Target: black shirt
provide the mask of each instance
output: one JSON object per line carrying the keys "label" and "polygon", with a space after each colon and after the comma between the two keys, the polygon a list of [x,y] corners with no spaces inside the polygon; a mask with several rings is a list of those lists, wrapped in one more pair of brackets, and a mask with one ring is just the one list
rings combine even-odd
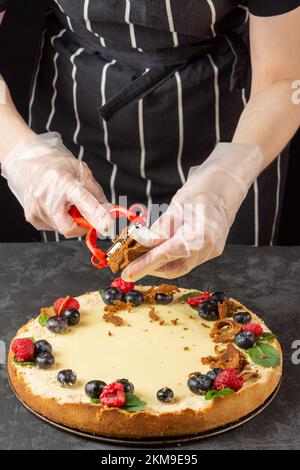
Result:
{"label": "black shirt", "polygon": [[[294,9],[300,6],[300,0],[247,0],[243,1],[235,2],[249,7],[249,11],[253,14],[259,16],[271,16],[280,14],[285,13]],[[9,0],[0,0],[0,11],[4,11],[5,7]],[[213,4],[217,4],[218,0],[212,0]],[[228,0],[228,3],[232,3],[232,1]]]}
{"label": "black shirt", "polygon": [[243,3],[248,4],[250,12],[254,15],[259,16],[270,16],[282,14],[290,11],[300,6],[300,0],[249,0]]}

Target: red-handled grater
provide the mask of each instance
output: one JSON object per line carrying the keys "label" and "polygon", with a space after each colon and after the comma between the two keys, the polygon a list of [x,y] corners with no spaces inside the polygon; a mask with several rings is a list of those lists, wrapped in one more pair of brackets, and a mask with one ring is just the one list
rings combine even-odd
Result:
{"label": "red-handled grater", "polygon": [[74,204],[69,210],[69,214],[78,225],[88,230],[85,240],[89,251],[92,253],[91,262],[96,268],[101,269],[108,266],[108,260],[109,256],[117,251],[128,238],[133,231],[146,223],[147,212],[140,204],[135,204],[129,209],[116,205],[111,207],[108,212],[112,219],[126,218],[132,223],[124,233],[123,237],[119,237],[119,240],[106,253],[97,246],[97,241],[98,237],[95,229],[82,215]]}

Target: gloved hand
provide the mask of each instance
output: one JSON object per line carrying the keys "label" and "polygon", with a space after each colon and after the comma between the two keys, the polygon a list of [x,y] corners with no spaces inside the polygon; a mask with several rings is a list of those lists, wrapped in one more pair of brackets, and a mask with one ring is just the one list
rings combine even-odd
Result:
{"label": "gloved hand", "polygon": [[145,246],[152,247],[151,251],[129,264],[122,274],[124,280],[137,280],[146,275],[151,275],[169,279],[181,276],[208,260],[218,256],[223,252],[229,230],[234,221],[236,214],[253,182],[264,167],[264,157],[259,147],[254,145],[234,143],[219,143],[206,161],[200,166],[191,168],[186,182],[173,198],[167,210],[149,229],[144,227],[134,232],[133,238]]}
{"label": "gloved hand", "polygon": [[50,132],[23,141],[16,146],[4,160],[1,166],[2,175],[7,179],[10,188],[24,209],[26,220],[39,230],[56,230],[68,238],[82,235],[85,231],[77,225],[67,212],[74,203],[82,214],[96,229],[99,234],[106,235],[112,231],[112,220],[103,204],[107,204],[107,200],[101,188],[94,178],[90,170],[85,163],[75,158],[65,147],[58,133]]}

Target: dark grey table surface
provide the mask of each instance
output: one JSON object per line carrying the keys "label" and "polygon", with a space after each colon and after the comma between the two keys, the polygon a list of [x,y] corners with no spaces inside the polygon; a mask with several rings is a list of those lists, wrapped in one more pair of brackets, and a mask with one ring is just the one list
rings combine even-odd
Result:
{"label": "dark grey table surface", "polygon": [[[249,422],[238,428],[221,435],[185,445],[180,449],[300,449],[300,363],[300,323],[299,289],[300,285],[300,247],[288,247],[258,248],[239,246],[229,246],[220,258],[207,263],[177,281],[178,285],[203,289],[222,290],[239,299],[262,316],[273,331],[278,335],[284,351],[284,373],[282,385],[278,395],[265,411]],[[0,244],[0,339],[8,345],[18,328],[38,312],[41,305],[46,305],[52,302],[54,298],[68,294],[75,295],[107,285],[113,277],[107,269],[100,271],[89,265],[89,256],[83,244],[71,241],[58,244]],[[6,368],[2,367],[0,371],[0,449],[116,449],[114,445],[103,444],[69,434],[43,422],[28,411],[16,400],[7,381]],[[144,278],[143,283],[156,282],[153,278]],[[295,348],[298,339],[298,354]]]}

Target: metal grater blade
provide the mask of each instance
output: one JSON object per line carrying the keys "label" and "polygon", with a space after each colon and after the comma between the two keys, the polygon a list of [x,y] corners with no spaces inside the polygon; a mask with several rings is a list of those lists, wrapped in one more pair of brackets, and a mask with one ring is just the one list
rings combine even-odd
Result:
{"label": "metal grater blade", "polygon": [[131,223],[127,229],[123,234],[121,233],[122,238],[116,243],[112,245],[112,246],[106,253],[106,257],[108,258],[120,248],[128,239],[135,230],[140,228],[142,224],[138,223]]}

